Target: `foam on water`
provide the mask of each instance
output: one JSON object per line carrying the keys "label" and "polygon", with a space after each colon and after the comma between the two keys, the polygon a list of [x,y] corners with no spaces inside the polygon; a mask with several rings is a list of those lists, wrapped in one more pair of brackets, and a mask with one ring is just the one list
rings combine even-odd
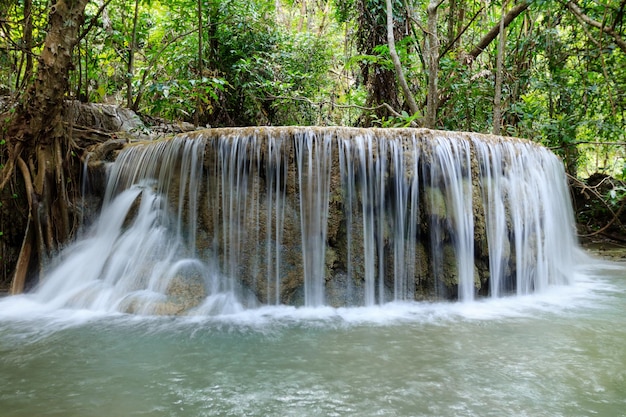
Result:
{"label": "foam on water", "polygon": [[294,325],[319,327],[372,326],[391,326],[404,323],[442,325],[467,321],[496,321],[543,316],[547,314],[566,315],[581,309],[601,309],[606,298],[621,290],[602,278],[606,271],[624,271],[624,266],[588,258],[574,278],[572,285],[551,287],[540,293],[498,298],[488,298],[467,302],[422,302],[400,301],[370,306],[336,308],[328,306],[311,307],[277,306],[264,306],[248,310],[238,303],[234,294],[224,293],[208,297],[204,303],[186,316],[171,317],[125,314],[113,311],[70,308],[62,308],[43,302],[34,294],[27,294],[0,299],[0,322],[18,323],[25,334],[45,334],[70,327],[101,323],[112,323],[136,325],[140,323],[154,329],[194,326],[207,327],[222,326],[260,331]]}

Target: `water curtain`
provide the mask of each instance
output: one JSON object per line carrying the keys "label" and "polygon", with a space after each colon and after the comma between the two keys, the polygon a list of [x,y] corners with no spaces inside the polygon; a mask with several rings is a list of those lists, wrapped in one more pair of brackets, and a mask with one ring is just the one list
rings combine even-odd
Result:
{"label": "water curtain", "polygon": [[110,168],[102,213],[85,237],[67,250],[37,292],[37,296],[59,305],[153,314],[221,314],[264,305],[288,304],[311,306],[368,306],[394,301],[449,299],[469,302],[478,297],[497,297],[513,294],[522,295],[569,282],[577,246],[573,228],[574,222],[562,162],[547,149],[525,140],[476,134],[411,129],[302,128],[236,128],[199,131],[159,141],[127,146]]}

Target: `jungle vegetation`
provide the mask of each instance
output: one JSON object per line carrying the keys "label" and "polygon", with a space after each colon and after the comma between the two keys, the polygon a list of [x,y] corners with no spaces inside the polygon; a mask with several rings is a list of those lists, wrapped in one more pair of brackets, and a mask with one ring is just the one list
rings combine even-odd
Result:
{"label": "jungle vegetation", "polygon": [[[86,143],[65,118],[62,105],[69,100],[126,106],[148,120],[186,121],[197,126],[288,125],[409,126],[481,132],[523,137],[543,143],[562,157],[573,182],[597,172],[621,179],[626,175],[624,159],[626,95],[626,0],[248,0],[0,0],[0,198],[1,286],[35,272],[45,258],[76,232],[78,214],[73,199],[79,192],[78,177]],[[625,189],[619,182],[601,194],[585,184],[582,189],[600,197],[608,213],[622,212]]]}

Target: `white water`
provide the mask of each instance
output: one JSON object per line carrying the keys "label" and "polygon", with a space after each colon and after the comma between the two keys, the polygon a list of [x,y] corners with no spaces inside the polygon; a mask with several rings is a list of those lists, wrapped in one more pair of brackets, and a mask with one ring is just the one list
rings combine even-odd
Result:
{"label": "white water", "polygon": [[459,292],[458,296],[461,301],[472,301],[474,297],[474,229],[471,176],[467,174],[471,171],[470,151],[470,141],[452,140],[446,137],[435,137],[435,142],[433,146],[433,156],[436,160],[432,163],[431,174],[431,184],[442,182],[448,192],[446,204],[451,218],[450,226],[454,231],[454,244],[456,251],[456,263],[458,272]]}
{"label": "white water", "polygon": [[308,306],[320,306],[324,304],[324,280],[319,278],[324,278],[330,185],[330,175],[332,156],[332,137],[329,133],[318,137],[311,133],[306,133],[294,143],[297,162],[298,182],[300,189],[300,208],[304,286],[305,301]]}

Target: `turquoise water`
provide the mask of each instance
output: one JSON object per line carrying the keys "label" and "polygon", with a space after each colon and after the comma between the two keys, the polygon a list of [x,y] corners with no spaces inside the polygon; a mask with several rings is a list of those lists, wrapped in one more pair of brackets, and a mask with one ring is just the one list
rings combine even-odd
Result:
{"label": "turquoise water", "polygon": [[459,416],[626,416],[626,273],[622,270],[604,270],[589,273],[571,286],[553,288],[542,294],[467,303],[406,303],[351,309],[273,307],[214,317],[145,317],[74,310],[54,310],[25,296],[0,299],[0,416],[15,416]]}

